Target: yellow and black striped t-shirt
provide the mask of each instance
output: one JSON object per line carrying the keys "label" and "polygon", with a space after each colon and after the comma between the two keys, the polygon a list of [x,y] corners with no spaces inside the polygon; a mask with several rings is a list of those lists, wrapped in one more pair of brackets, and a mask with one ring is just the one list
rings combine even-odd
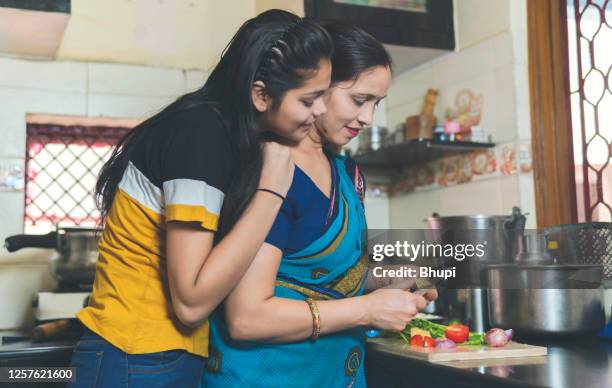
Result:
{"label": "yellow and black striped t-shirt", "polygon": [[95,280],[89,305],[76,315],[83,324],[117,347],[130,354],[157,352],[175,349],[184,349],[191,353],[206,356],[208,352],[208,323],[192,330],[178,322],[170,302],[165,259],[165,239],[166,221],[199,222],[203,228],[216,231],[219,215],[232,170],[231,148],[228,135],[220,118],[210,107],[201,106],[174,115],[153,125],[138,143],[120,182],[99,245],[99,254]]}

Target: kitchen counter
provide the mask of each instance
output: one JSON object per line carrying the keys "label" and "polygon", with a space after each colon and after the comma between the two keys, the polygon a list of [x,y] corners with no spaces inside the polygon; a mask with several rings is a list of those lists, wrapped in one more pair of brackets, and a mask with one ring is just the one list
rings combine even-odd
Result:
{"label": "kitchen counter", "polygon": [[76,332],[65,335],[60,339],[35,342],[29,339],[29,332],[9,331],[11,332],[0,331],[0,359],[0,366],[68,366],[73,349],[81,334]]}
{"label": "kitchen counter", "polygon": [[[61,357],[69,357],[76,343],[76,340],[63,340],[44,342],[39,343],[28,340],[5,344],[0,344],[0,366],[7,366],[6,363],[14,364],[20,360],[29,360],[35,358],[39,359],[47,358],[51,359]],[[36,366],[32,364],[24,364],[20,366]]]}
{"label": "kitchen counter", "polygon": [[495,360],[459,361],[435,363],[399,356],[386,352],[382,349],[376,349],[370,344],[366,353],[366,373],[369,388],[416,387],[420,388],[451,387],[460,387],[464,388],[475,387],[507,387],[604,388],[612,387],[612,340],[585,336],[576,338],[560,339],[554,338],[518,339],[519,342],[548,347],[548,355],[543,357],[506,358]]}
{"label": "kitchen counter", "polygon": [[[369,388],[415,387],[420,388],[453,387],[464,388],[483,387],[492,388],[543,387],[566,388],[612,388],[612,341],[587,336],[578,338],[560,339],[551,338],[535,339],[517,339],[521,342],[548,347],[548,355],[543,357],[507,358],[495,360],[456,361],[441,363],[435,363],[394,355],[368,345],[366,356],[366,373]],[[79,338],[74,338],[37,343],[27,340],[0,345],[0,366],[68,366],[73,348]]]}
{"label": "kitchen counter", "polygon": [[[0,343],[0,367],[65,367],[69,366],[73,349],[78,339],[78,332],[77,335],[59,340],[55,340],[39,342],[34,342],[26,338],[21,340]],[[0,337],[16,337],[23,336],[24,333],[12,332],[0,332]],[[18,383],[19,388],[29,388],[40,387],[41,383]],[[65,387],[66,383],[45,383],[44,388],[58,388]]]}

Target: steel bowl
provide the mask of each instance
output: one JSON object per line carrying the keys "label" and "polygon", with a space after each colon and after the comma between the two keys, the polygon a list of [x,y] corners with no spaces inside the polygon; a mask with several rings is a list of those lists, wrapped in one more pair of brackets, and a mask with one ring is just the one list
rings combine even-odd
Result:
{"label": "steel bowl", "polygon": [[492,265],[486,268],[488,286],[487,293],[489,321],[492,327],[511,328],[523,335],[566,335],[599,331],[605,325],[604,298],[604,291],[602,286],[603,270],[601,265],[526,265],[507,264],[503,265]]}

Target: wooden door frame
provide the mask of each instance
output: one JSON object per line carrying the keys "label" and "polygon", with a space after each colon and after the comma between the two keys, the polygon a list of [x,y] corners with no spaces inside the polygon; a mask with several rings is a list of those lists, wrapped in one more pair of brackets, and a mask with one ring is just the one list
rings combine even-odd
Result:
{"label": "wooden door frame", "polygon": [[525,0],[527,5],[528,39],[532,156],[534,172],[536,213],[538,228],[576,222],[577,216],[576,208],[574,171],[569,90],[569,73],[568,69],[566,0]]}

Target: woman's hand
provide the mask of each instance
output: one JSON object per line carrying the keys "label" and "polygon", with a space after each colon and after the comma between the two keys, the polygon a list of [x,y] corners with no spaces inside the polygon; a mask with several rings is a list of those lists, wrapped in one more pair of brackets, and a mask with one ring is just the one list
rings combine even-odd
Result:
{"label": "woman's hand", "polygon": [[403,330],[406,326],[418,312],[427,306],[428,300],[422,296],[400,289],[379,289],[364,296],[366,312],[365,317],[366,326],[373,326],[379,329],[386,330],[399,331]]}
{"label": "woman's hand", "polygon": [[262,147],[263,159],[263,164],[259,184],[259,188],[263,188],[272,190],[284,196],[286,195],[291,185],[295,166],[291,157],[290,148],[275,142],[270,141],[263,143]]}

